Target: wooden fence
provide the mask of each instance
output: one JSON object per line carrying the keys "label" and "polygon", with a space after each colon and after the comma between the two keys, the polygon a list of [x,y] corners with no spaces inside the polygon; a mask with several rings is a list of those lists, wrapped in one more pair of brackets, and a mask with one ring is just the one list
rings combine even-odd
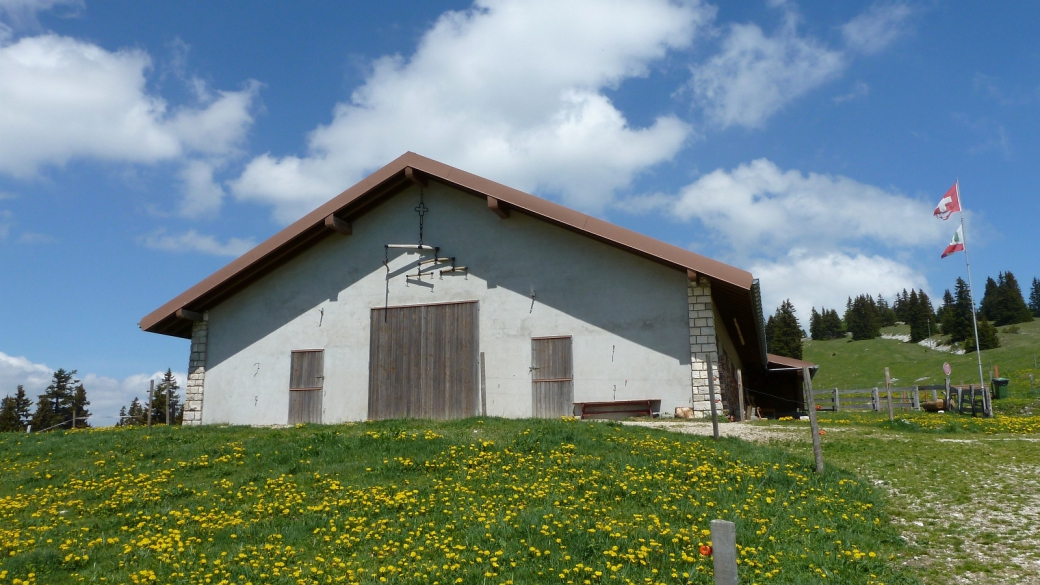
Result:
{"label": "wooden fence", "polygon": [[[891,388],[892,405],[894,409],[921,410],[922,400],[936,402],[939,398],[944,401],[944,411],[949,412],[957,412],[961,414],[981,415],[984,411],[984,390],[971,385],[965,386],[951,386],[948,390],[945,385],[931,385],[927,386],[895,387]],[[874,387],[867,389],[852,389],[844,390],[834,389],[812,391],[818,410],[835,412],[861,410],[880,411],[887,408],[887,389]]]}

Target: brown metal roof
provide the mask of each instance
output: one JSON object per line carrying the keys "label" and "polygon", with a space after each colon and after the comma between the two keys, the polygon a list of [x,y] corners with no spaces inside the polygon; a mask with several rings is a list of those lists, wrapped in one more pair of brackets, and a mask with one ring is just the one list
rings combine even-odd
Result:
{"label": "brown metal roof", "polygon": [[191,322],[183,313],[202,312],[218,304],[334,232],[326,226],[326,218],[332,215],[349,222],[411,185],[413,180],[434,180],[474,195],[497,200],[497,208],[524,213],[627,251],[681,270],[693,271],[710,279],[718,307],[732,339],[740,337],[734,326],[735,319],[745,340],[741,352],[744,363],[761,363],[764,352],[757,331],[751,295],[753,276],[748,272],[590,216],[419,155],[407,152],[222,268],[143,318],[139,326],[146,331],[187,338],[191,336]]}

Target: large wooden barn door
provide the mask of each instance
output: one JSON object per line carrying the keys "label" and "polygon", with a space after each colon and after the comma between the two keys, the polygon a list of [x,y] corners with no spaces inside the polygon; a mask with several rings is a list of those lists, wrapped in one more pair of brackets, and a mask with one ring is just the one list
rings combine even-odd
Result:
{"label": "large wooden barn door", "polygon": [[552,418],[573,415],[573,372],[572,339],[567,337],[532,338],[532,347],[533,415],[537,418]]}
{"label": "large wooden barn door", "polygon": [[478,356],[478,303],[466,302],[380,309],[372,309],[371,316],[370,368],[368,418],[372,420],[400,418],[452,419],[473,416],[478,413],[479,399],[477,380]]}
{"label": "large wooden barn door", "polygon": [[310,423],[320,423],[322,411],[323,375],[323,350],[318,350],[292,351],[291,358],[290,389],[289,413],[288,420],[289,424]]}

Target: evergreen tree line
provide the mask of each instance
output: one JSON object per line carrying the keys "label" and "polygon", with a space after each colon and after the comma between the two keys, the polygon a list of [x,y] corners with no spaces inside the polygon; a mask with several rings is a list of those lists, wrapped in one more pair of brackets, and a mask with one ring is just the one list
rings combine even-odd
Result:
{"label": "evergreen tree line", "polygon": [[[19,385],[13,396],[6,396],[0,400],[0,432],[24,432],[30,428],[37,432],[55,429],[70,429],[75,419],[75,428],[90,428],[88,419],[92,414],[86,409],[90,405],[85,387],[75,376],[78,371],[59,369],[53,375],[51,383],[37,399],[33,410],[33,401],[29,399],[23,386]],[[170,423],[180,425],[183,418],[183,406],[177,390],[181,387],[169,368],[155,388],[152,398],[152,424],[166,424],[167,391],[169,391]],[[135,396],[129,407],[121,408],[118,426],[140,425],[147,423],[147,405],[142,405]]]}
{"label": "evergreen tree line", "polygon": [[[172,425],[181,425],[183,418],[183,405],[177,391],[180,387],[170,368],[152,391],[151,410],[151,424],[165,424],[167,419],[167,394],[169,394],[169,417]],[[134,426],[148,424],[148,405],[147,401],[143,403],[135,396],[129,405],[120,408],[120,419],[116,426]]]}
{"label": "evergreen tree line", "polygon": [[57,428],[66,429],[73,427],[73,421],[76,428],[90,428],[88,420],[91,414],[87,409],[90,403],[87,398],[86,390],[81,381],[75,378],[76,370],[68,371],[60,369],[53,373],[51,384],[37,398],[35,411],[32,410],[32,402],[26,395],[25,388],[19,384],[14,396],[7,396],[0,400],[0,432],[25,432],[29,426],[38,431],[43,431]]}
{"label": "evergreen tree line", "polygon": [[1031,286],[1028,306],[1034,317],[1040,317],[1040,279],[1034,277]]}
{"label": "evergreen tree line", "polygon": [[[967,282],[958,277],[952,295],[948,288],[944,293],[942,305],[936,310],[924,290],[904,290],[896,295],[891,306],[881,294],[875,298],[868,294],[848,298],[843,317],[834,309],[811,309],[809,334],[812,340],[838,339],[851,334],[853,341],[880,337],[882,328],[901,322],[910,326],[910,342],[916,343],[936,334],[947,336],[950,343],[960,343],[969,352],[975,350],[975,332],[972,320],[972,305]],[[1040,278],[1033,278],[1027,303],[1015,276],[1010,271],[998,273],[997,280],[988,277],[982,301],[976,314],[980,350],[998,348],[1000,343],[995,327],[1031,321],[1040,315]],[[799,324],[791,301],[786,299],[766,323],[767,348],[770,353],[801,359],[803,332]]]}
{"label": "evergreen tree line", "polygon": [[[1011,272],[1000,272],[996,281],[992,277],[987,278],[984,295],[980,307],[981,313],[996,326],[1001,326],[1033,321],[1034,314],[1024,299],[1022,292],[1017,280]],[[1040,283],[1034,278],[1031,300],[1034,296],[1040,297]]]}

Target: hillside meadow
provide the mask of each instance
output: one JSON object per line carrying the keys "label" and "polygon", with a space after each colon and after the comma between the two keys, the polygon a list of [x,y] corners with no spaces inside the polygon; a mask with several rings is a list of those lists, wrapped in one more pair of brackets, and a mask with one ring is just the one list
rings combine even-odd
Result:
{"label": "hillside meadow", "polygon": [[737,523],[742,583],[917,583],[897,561],[906,550],[886,515],[881,497],[869,485],[838,469],[816,477],[806,456],[731,439],[720,441],[616,424],[556,421],[472,419],[454,422],[402,421],[277,429],[230,427],[105,429],[31,435],[0,435],[0,583],[18,585],[42,583],[543,583],[712,583],[711,558],[698,552],[709,540],[709,521],[720,517]]}
{"label": "hillside meadow", "polygon": [[[897,386],[944,384],[943,363],[950,362],[952,369],[951,383],[956,384],[979,384],[977,356],[974,352],[958,355],[892,339],[879,339],[856,341],[846,338],[824,341],[804,341],[803,358],[821,366],[813,381],[815,389],[836,388],[846,389],[884,387],[884,369],[888,366]],[[1027,398],[1030,373],[1037,382],[1033,396],[1040,396],[1040,368],[1036,367],[1034,360],[1040,358],[1040,320],[1017,325],[1018,333],[1005,332],[1012,330],[1006,327],[998,328],[1001,347],[981,352],[984,371],[987,383],[993,365],[998,365],[1001,376],[1009,378],[1013,398]],[[884,327],[881,333],[892,335],[909,335],[909,327],[905,326]],[[937,346],[942,341],[938,335],[932,339]]]}

